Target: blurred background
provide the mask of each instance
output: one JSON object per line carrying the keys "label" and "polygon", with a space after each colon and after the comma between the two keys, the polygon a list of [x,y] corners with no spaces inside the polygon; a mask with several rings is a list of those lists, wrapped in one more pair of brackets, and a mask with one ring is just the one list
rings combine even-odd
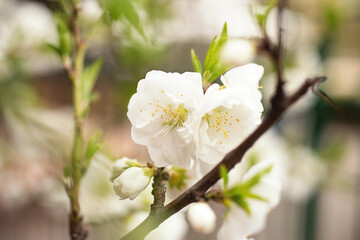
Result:
{"label": "blurred background", "polygon": [[[287,90],[291,93],[306,77],[325,75],[328,79],[320,87],[335,104],[330,104],[312,93],[300,100],[258,144],[253,151],[264,152],[277,158],[284,166],[284,186],[281,204],[269,214],[266,229],[255,237],[260,240],[360,240],[360,4],[359,0],[291,0],[286,14],[285,33],[286,43],[285,76],[288,81]],[[126,116],[128,100],[136,90],[137,82],[153,69],[176,72],[193,71],[189,50],[194,49],[202,62],[212,39],[227,21],[230,41],[260,37],[260,32],[250,12],[263,10],[265,1],[223,0],[132,0],[132,9],[119,0],[84,0],[80,17],[81,25],[90,47],[86,57],[87,64],[100,57],[105,61],[95,88],[99,98],[92,105],[86,128],[86,135],[90,136],[98,128],[103,130],[104,147],[95,157],[82,183],[80,201],[84,217],[90,229],[90,239],[117,239],[144,217],[151,201],[150,193],[145,193],[135,201],[119,201],[113,191],[109,177],[112,162],[116,159],[125,156],[146,162],[149,158],[145,147],[137,145],[130,138],[130,124]],[[55,13],[61,9],[61,2],[54,0],[0,0],[0,229],[0,239],[68,239],[67,214],[69,203],[61,182],[63,165],[71,151],[73,128],[70,84],[62,68],[62,63],[46,43],[57,43]],[[183,216],[186,210],[173,217],[148,239],[216,239],[216,234],[200,235],[191,230]],[[271,63],[266,56],[260,55],[252,61],[265,66],[265,75],[261,81],[265,110],[274,85],[274,74]],[[276,9],[269,14],[266,28],[271,39],[276,40]],[[116,14],[119,9],[130,12],[135,17],[129,18]],[[228,59],[237,65],[237,57],[224,54],[224,61]],[[219,220],[224,209],[214,203]]]}

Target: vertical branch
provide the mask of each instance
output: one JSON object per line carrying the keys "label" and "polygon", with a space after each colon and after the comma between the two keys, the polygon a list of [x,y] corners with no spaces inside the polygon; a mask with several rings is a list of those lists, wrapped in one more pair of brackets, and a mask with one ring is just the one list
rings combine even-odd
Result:
{"label": "vertical branch", "polygon": [[69,215],[69,220],[70,236],[72,240],[83,240],[87,238],[88,233],[83,224],[83,220],[80,214],[79,194],[79,190],[81,178],[81,166],[84,161],[85,154],[84,123],[82,100],[82,76],[84,59],[87,48],[86,42],[82,39],[79,26],[78,25],[78,1],[72,3],[72,13],[68,23],[74,39],[75,44],[71,58],[71,67],[65,69],[72,84],[73,105],[74,113],[74,139],[71,157],[71,172],[72,184],[68,190],[68,194],[70,199],[71,211]]}
{"label": "vertical branch", "polygon": [[276,88],[273,96],[271,100],[273,107],[277,107],[278,104],[281,104],[281,100],[286,96],[284,89],[285,80],[283,74],[284,49],[284,9],[287,4],[287,0],[278,0],[277,11],[277,33],[278,39],[277,43],[273,43],[270,39],[268,35],[264,26],[261,26],[261,30],[263,36],[261,48],[263,48],[268,54],[273,64],[274,68],[276,72]]}
{"label": "vertical branch", "polygon": [[283,76],[283,54],[284,48],[283,44],[284,38],[284,26],[283,15],[284,9],[286,5],[286,0],[279,0],[277,11],[278,11],[277,17],[278,43],[276,48],[277,50],[275,55],[273,58],[274,64],[276,65],[277,79],[277,83],[276,90],[279,95],[284,95],[284,91],[283,86],[285,83]]}

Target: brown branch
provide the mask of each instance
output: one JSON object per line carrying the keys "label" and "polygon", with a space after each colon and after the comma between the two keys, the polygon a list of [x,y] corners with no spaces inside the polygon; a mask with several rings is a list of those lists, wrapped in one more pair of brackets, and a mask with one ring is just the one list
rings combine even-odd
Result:
{"label": "brown branch", "polygon": [[277,11],[278,11],[277,21],[278,29],[278,36],[277,53],[276,60],[275,58],[277,77],[277,91],[283,91],[283,86],[285,82],[283,78],[283,54],[284,48],[283,44],[284,38],[283,31],[284,33],[284,28],[283,23],[284,25],[283,16],[284,9],[286,6],[286,0],[279,0],[278,7]]}
{"label": "brown branch", "polygon": [[276,79],[276,87],[275,92],[276,92],[275,96],[279,98],[279,100],[283,98],[285,94],[284,88],[285,80],[283,74],[283,70],[284,40],[284,28],[283,24],[284,22],[283,15],[284,9],[287,4],[287,0],[279,0],[277,8],[277,32],[278,40],[277,44],[272,43],[266,31],[263,26],[260,27],[263,37],[259,44],[260,51],[263,50],[268,54],[272,61],[275,69],[277,78]]}

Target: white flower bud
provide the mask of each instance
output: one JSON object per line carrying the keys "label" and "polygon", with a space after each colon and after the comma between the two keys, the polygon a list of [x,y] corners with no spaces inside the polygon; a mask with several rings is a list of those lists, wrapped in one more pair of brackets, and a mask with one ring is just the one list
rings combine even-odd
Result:
{"label": "white flower bud", "polygon": [[197,202],[199,203],[195,203],[190,206],[187,214],[187,218],[190,225],[194,230],[200,233],[204,234],[208,234],[212,232],[215,228],[216,224],[216,216],[215,214],[208,204],[203,202]]}
{"label": "white flower bud", "polygon": [[128,158],[127,157],[123,157],[123,158],[116,160],[113,165],[110,180],[113,181],[123,173],[127,168],[137,166],[141,166],[139,162],[137,160]]}
{"label": "white flower bud", "polygon": [[120,198],[120,199],[124,199],[128,198],[132,200],[138,196],[147,186],[148,185],[153,174],[153,170],[148,168],[131,167],[127,169],[126,169],[121,175],[114,180],[113,188],[116,193]]}
{"label": "white flower bud", "polygon": [[234,40],[229,40],[224,46],[221,52],[221,59],[224,63],[232,65],[243,65],[248,63],[252,61],[254,58],[256,54],[256,46],[251,40],[243,39],[232,39]]}

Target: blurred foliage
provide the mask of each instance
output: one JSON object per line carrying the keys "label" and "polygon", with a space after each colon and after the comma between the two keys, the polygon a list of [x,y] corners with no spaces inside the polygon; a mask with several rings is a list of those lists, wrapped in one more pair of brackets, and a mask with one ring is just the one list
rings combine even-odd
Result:
{"label": "blurred foliage", "polygon": [[322,29],[321,39],[319,45],[319,53],[322,60],[325,60],[329,55],[333,47],[334,42],[336,37],[339,33],[339,31],[346,22],[347,13],[346,12],[346,8],[343,4],[332,1],[322,1],[322,6],[320,6],[321,11],[320,15],[321,19],[320,25]]}
{"label": "blurred foliage", "polygon": [[20,114],[20,109],[40,104],[41,103],[33,87],[29,84],[30,82],[26,74],[22,61],[16,57],[7,56],[9,57],[6,60],[6,74],[0,75],[0,114],[4,114],[4,111],[10,111],[13,113]]}

